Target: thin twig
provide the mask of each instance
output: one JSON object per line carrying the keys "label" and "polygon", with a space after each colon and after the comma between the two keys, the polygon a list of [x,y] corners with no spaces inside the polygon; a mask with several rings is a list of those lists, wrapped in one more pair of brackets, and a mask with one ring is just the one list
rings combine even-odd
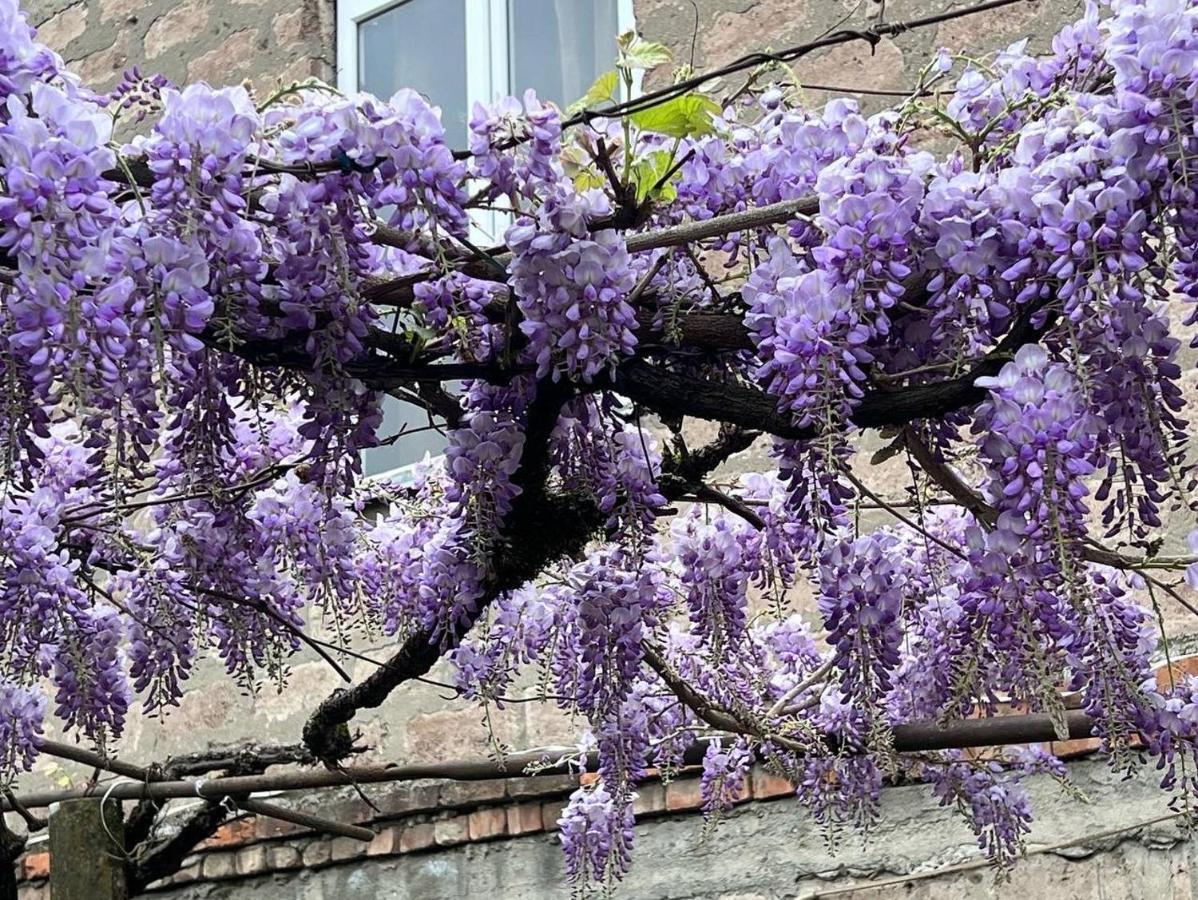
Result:
{"label": "thin twig", "polygon": [[812,687],[830,672],[834,664],[834,658],[829,658],[807,677],[795,685],[776,701],[766,713],[766,719],[776,718],[790,702],[802,693]]}

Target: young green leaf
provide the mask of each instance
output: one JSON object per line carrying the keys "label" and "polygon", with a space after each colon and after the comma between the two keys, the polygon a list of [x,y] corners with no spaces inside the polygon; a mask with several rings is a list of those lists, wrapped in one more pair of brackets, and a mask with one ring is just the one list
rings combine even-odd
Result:
{"label": "young green leaf", "polygon": [[619,64],[622,68],[648,70],[671,60],[672,54],[668,47],[659,43],[645,40],[633,30],[620,35],[618,39],[620,54]]}
{"label": "young green leaf", "polygon": [[644,130],[681,138],[705,135],[714,131],[712,117],[721,114],[721,107],[708,97],[696,94],[687,94],[632,114],[630,120]]}
{"label": "young green leaf", "polygon": [[593,108],[608,102],[615,102],[618,88],[618,74],[614,69],[599,75],[584,95],[568,107],[567,113],[572,115],[584,109]]}
{"label": "young green leaf", "polygon": [[[667,150],[659,150],[634,163],[633,170],[637,202],[643,202],[674,163],[674,154]],[[673,185],[667,181],[657,191],[656,198],[668,202],[676,198],[677,192]]]}

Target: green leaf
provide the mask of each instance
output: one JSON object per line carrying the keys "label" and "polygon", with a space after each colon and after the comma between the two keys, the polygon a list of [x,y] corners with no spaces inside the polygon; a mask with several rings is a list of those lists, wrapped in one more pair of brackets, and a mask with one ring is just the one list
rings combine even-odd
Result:
{"label": "green leaf", "polygon": [[[636,188],[636,198],[638,202],[643,202],[674,163],[674,154],[666,150],[659,150],[642,159],[635,162],[633,166],[633,175]],[[667,203],[676,198],[677,192],[672,183],[666,182],[657,190],[657,198]]]}
{"label": "green leaf", "polygon": [[905,443],[901,435],[885,446],[881,448],[873,454],[870,461],[872,465],[878,465],[898,455],[905,448]]}
{"label": "green leaf", "polygon": [[603,176],[591,169],[581,169],[573,178],[575,186],[578,191],[583,191],[594,188],[601,188],[605,186],[607,182]]}
{"label": "green leaf", "polygon": [[614,69],[600,75],[589,88],[585,95],[570,105],[567,111],[568,114],[572,115],[584,109],[596,107],[603,103],[615,102],[618,86],[618,74]]}
{"label": "green leaf", "polygon": [[633,123],[645,130],[680,138],[710,134],[714,129],[712,117],[721,114],[721,107],[708,97],[696,94],[686,94],[632,114],[630,118]]}
{"label": "green leaf", "polygon": [[630,30],[619,36],[618,41],[620,52],[619,64],[622,68],[648,70],[672,60],[672,54],[668,47],[660,43],[645,40],[634,31]]}

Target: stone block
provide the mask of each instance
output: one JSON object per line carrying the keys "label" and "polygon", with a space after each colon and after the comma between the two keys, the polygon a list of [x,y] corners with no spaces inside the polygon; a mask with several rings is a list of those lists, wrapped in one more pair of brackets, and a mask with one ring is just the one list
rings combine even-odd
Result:
{"label": "stone block", "polygon": [[441,785],[435,782],[398,782],[391,785],[383,785],[384,791],[378,792],[372,798],[380,813],[385,816],[401,816],[415,813],[432,811],[438,808]]}
{"label": "stone block", "polygon": [[506,793],[507,797],[514,800],[533,799],[556,795],[571,793],[578,785],[578,777],[570,775],[547,775],[508,779]]}
{"label": "stone block", "polygon": [[[405,725],[407,747],[403,757],[411,763],[440,763],[450,760],[475,759],[488,756],[493,750],[493,740],[482,720],[479,710],[466,706],[412,716]],[[512,721],[512,715],[498,713],[492,717],[491,723],[495,739],[504,744],[515,746],[520,742],[521,736]]]}
{"label": "stone block", "polygon": [[501,778],[469,782],[447,782],[441,786],[438,799],[439,806],[446,808],[472,806],[499,801],[505,799],[505,784]]}
{"label": "stone block", "polygon": [[187,67],[187,76],[190,81],[206,81],[213,84],[236,84],[239,78],[247,72],[249,67],[259,56],[262,49],[256,30],[246,29],[232,33],[217,47],[193,59]]}
{"label": "stone block", "polygon": [[434,841],[439,846],[450,846],[467,842],[469,838],[467,816],[456,816],[451,818],[439,820],[434,823]]}
{"label": "stone block", "polygon": [[331,858],[333,862],[340,862],[352,859],[365,855],[368,844],[355,838],[339,836],[332,839],[330,845]]}
{"label": "stone block", "polygon": [[268,870],[267,848],[259,843],[238,849],[235,854],[235,866],[237,874],[245,876],[260,874]]}
{"label": "stone block", "polygon": [[331,861],[331,853],[330,842],[324,838],[317,838],[307,843],[302,850],[302,861],[304,866],[309,868],[324,865]]}
{"label": "stone block", "polygon": [[87,27],[87,17],[88,7],[85,0],[80,1],[58,12],[37,27],[37,39],[56,51],[63,52],[69,44],[84,33]]}
{"label": "stone block", "polygon": [[233,877],[237,874],[236,863],[236,853],[225,851],[214,851],[204,855],[201,865],[201,877],[205,880],[219,880]]}
{"label": "stone block", "polygon": [[296,846],[289,844],[277,844],[267,847],[267,864],[269,869],[273,871],[300,867],[302,861],[300,850]]}
{"label": "stone block", "polygon": [[154,21],[147,30],[143,42],[145,57],[150,60],[154,59],[181,45],[190,44],[203,35],[208,24],[210,5],[209,0],[189,0],[174,7]]}

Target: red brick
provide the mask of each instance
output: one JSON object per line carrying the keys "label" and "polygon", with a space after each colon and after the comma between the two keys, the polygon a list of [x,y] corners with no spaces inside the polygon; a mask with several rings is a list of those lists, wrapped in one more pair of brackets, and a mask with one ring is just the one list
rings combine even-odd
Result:
{"label": "red brick", "polygon": [[463,843],[469,840],[469,835],[466,816],[456,816],[451,818],[439,820],[434,823],[434,838],[437,846],[450,846]]}
{"label": "red brick", "polygon": [[790,781],[761,768],[754,768],[750,775],[750,784],[752,796],[759,799],[765,799],[793,795],[796,790]]}
{"label": "red brick", "polygon": [[50,872],[49,852],[38,852],[25,854],[22,859],[22,871],[24,879],[35,879],[48,877]]}
{"label": "red brick", "polygon": [[220,826],[214,834],[198,845],[201,849],[216,848],[227,848],[241,845],[253,841],[257,833],[257,822],[252,818],[242,818]]}
{"label": "red brick", "polygon": [[562,813],[568,804],[564,801],[554,801],[541,804],[541,820],[543,829],[547,831],[554,831],[558,829],[558,823]]}
{"label": "red brick", "polygon": [[1045,745],[1049,752],[1062,759],[1071,759],[1087,755],[1101,749],[1102,741],[1098,738],[1085,738],[1051,742]]}
{"label": "red brick", "polygon": [[381,828],[374,839],[367,845],[366,855],[372,857],[389,855],[399,852],[400,836],[403,830],[397,826],[386,826]]}
{"label": "red brick", "polygon": [[1157,688],[1165,692],[1170,689],[1171,684],[1182,681],[1187,676],[1198,675],[1198,655],[1192,655],[1172,660],[1172,666],[1162,665],[1156,671]]}
{"label": "red brick", "polygon": [[666,809],[672,811],[696,809],[702,807],[702,800],[699,779],[686,779],[671,782],[666,788]]}
{"label": "red brick", "polygon": [[426,849],[434,845],[435,841],[434,828],[433,823],[415,823],[403,827],[400,836],[399,853],[408,853]]}
{"label": "red brick", "polygon": [[473,811],[467,816],[469,840],[474,841],[483,840],[507,834],[507,820],[505,808],[485,808]]}
{"label": "red brick", "polygon": [[309,833],[310,829],[294,823],[263,816],[256,819],[255,833],[259,839],[273,839],[283,837],[290,837],[304,833]]}
{"label": "red brick", "polygon": [[542,830],[541,804],[517,804],[507,807],[507,829],[509,834],[516,835],[538,832]]}

